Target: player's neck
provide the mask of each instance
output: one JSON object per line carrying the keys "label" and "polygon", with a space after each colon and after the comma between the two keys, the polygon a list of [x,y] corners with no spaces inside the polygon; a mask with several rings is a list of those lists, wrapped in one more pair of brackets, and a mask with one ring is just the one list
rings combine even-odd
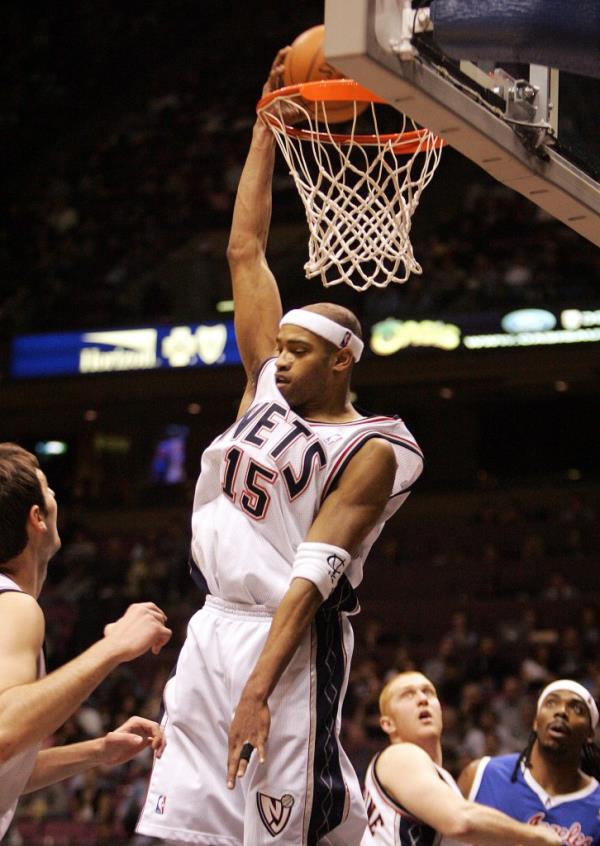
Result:
{"label": "player's neck", "polygon": [[20,589],[37,599],[40,593],[47,574],[47,560],[27,546],[24,551],[10,562],[11,565],[5,574],[9,578],[17,584]]}
{"label": "player's neck", "polygon": [[441,743],[439,738],[432,737],[430,738],[421,738],[418,744],[429,756],[435,764],[441,767],[443,762]]}
{"label": "player's neck", "polygon": [[317,422],[332,423],[344,423],[359,419],[362,417],[354,408],[349,400],[344,398],[340,400],[333,399],[325,403],[321,400],[305,404],[300,407],[295,407],[294,411],[306,420]]}
{"label": "player's neck", "polygon": [[582,789],[589,783],[589,778],[579,771],[579,758],[575,759],[564,758],[556,759],[550,754],[543,750],[535,743],[532,750],[530,770],[536,782],[550,795],[562,795],[572,793]]}

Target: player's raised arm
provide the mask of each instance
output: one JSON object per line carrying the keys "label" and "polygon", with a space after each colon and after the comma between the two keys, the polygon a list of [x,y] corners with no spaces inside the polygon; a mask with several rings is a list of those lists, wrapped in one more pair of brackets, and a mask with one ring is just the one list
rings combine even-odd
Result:
{"label": "player's raised arm", "polygon": [[[265,255],[271,217],[272,197],[272,181],[275,153],[275,139],[269,128],[259,118],[254,126],[251,144],[240,179],[237,193],[227,254],[231,274],[235,309],[235,326],[237,342],[248,379],[251,383],[263,361],[273,354],[282,308],[276,281],[267,263]],[[264,88],[264,94],[279,87],[286,50],[282,50],[277,55]]]}

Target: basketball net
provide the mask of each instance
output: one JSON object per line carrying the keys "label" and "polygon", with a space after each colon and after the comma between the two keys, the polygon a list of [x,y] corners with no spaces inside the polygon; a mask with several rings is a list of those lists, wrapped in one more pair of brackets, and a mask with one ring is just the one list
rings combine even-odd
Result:
{"label": "basketball net", "polygon": [[[440,161],[442,142],[427,129],[420,129],[406,116],[399,113],[400,131],[391,135],[380,133],[376,108],[383,101],[351,80],[335,80],[290,86],[268,94],[258,103],[257,112],[273,132],[303,202],[309,231],[309,256],[304,268],[307,279],[319,277],[325,287],[344,283],[361,292],[372,286],[383,288],[392,282],[404,283],[411,273],[422,274],[422,268],[414,256],[410,236],[412,216],[418,205],[422,191],[429,184]],[[343,134],[331,127],[335,104],[338,109],[342,100],[354,103],[353,115]],[[372,133],[365,135],[357,132],[357,119],[365,100],[369,101]],[[332,103],[330,120],[327,116],[328,102]]]}

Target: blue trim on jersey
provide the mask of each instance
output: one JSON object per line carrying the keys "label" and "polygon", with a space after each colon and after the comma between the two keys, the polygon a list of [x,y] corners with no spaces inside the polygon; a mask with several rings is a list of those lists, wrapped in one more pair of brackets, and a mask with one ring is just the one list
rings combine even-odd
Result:
{"label": "blue trim on jersey", "polygon": [[345,675],[346,664],[344,651],[340,609],[351,598],[345,585],[340,591],[341,579],[334,593],[338,596],[331,604],[332,596],[317,612],[314,622],[317,646],[315,659],[316,677],[316,729],[314,745],[313,784],[313,799],[308,831],[307,846],[315,846],[330,831],[342,823],[346,797],[346,789],[341,769],[339,754],[339,743],[336,733],[336,722]]}
{"label": "blue trim on jersey", "polygon": [[[492,758],[486,763],[474,800],[504,812],[521,822],[551,826],[557,831],[564,846],[600,846],[600,785],[565,796],[551,796],[548,803],[543,802],[541,797],[526,781],[523,769],[519,767],[516,782],[510,780],[518,755],[512,754]],[[534,776],[529,770],[528,777]]]}
{"label": "blue trim on jersey", "polygon": [[[348,464],[360,449],[365,445],[368,440],[375,438],[385,440],[397,447],[402,447],[415,454],[419,457],[424,465],[424,458],[420,450],[411,446],[396,436],[382,432],[375,431],[367,433],[364,433],[356,444],[348,453],[341,462],[334,475],[327,484],[322,496],[323,501],[335,487],[340,479]],[[404,489],[390,495],[390,499],[394,496],[410,492],[412,488]]]}
{"label": "blue trim on jersey", "polygon": [[398,830],[401,846],[433,846],[437,836],[437,831],[425,823],[407,816],[401,815],[399,819],[399,826]]}

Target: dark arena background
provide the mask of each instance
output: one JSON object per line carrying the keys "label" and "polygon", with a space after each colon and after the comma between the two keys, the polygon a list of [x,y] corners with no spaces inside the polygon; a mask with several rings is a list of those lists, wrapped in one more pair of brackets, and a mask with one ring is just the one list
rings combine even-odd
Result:
{"label": "dark arena background", "polygon": [[[202,448],[234,418],[244,382],[231,339],[230,293],[225,251],[236,187],[264,77],[278,48],[324,18],[321,1],[286,5],[255,0],[230,4],[168,0],[67,2],[56,4],[10,4],[5,12],[0,117],[5,208],[0,233],[0,439],[15,441],[36,453],[57,495],[63,548],[53,561],[41,601],[47,617],[49,667],[54,668],[86,647],[132,601],[152,599],[167,611],[175,637],[158,658],[147,656],[115,672],[53,739],[56,744],[96,736],[136,713],[155,718],[190,615],[202,600],[187,574],[191,504]],[[328,298],[352,307],[363,321],[367,352],[354,377],[357,407],[402,416],[427,456],[425,474],[372,551],[360,592],[362,613],[355,619],[356,647],[342,733],[359,777],[385,738],[378,728],[377,697],[383,681],[395,671],[416,667],[436,682],[445,714],[444,764],[454,774],[475,756],[522,749],[526,741],[538,689],[548,680],[569,675],[600,695],[599,491],[600,266],[598,249],[448,148],[415,216],[411,240],[424,272],[404,285],[361,294],[304,279],[307,233],[301,202],[280,158],[277,165],[269,258],[288,308]],[[96,770],[22,799],[7,844],[139,844],[151,842],[132,834],[152,761],[143,757],[116,769]],[[561,117],[575,144],[591,141],[598,80],[562,75]]]}

